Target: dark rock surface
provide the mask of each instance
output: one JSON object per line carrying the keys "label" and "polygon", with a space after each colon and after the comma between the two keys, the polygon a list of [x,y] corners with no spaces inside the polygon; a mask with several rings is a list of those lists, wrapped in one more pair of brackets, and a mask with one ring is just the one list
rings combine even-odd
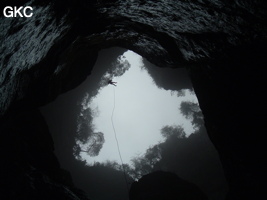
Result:
{"label": "dark rock surface", "polygon": [[195,185],[180,178],[176,174],[169,172],[158,171],[151,173],[144,176],[140,179],[132,184],[129,194],[130,200],[141,200],[145,199],[150,200],[163,200],[161,199],[168,200],[176,199],[183,200],[188,200],[192,199],[197,200],[208,200],[207,196]]}
{"label": "dark rock surface", "polygon": [[[100,49],[114,46],[118,46],[133,50],[160,67],[184,67],[188,69],[205,118],[205,122],[208,133],[219,153],[230,188],[228,199],[266,199],[266,147],[264,140],[266,129],[264,125],[266,119],[264,95],[266,88],[265,74],[266,60],[267,10],[266,1],[235,0],[231,1],[209,0],[187,1],[120,1],[82,1],[52,1],[48,3],[37,1],[2,1],[0,7],[2,11],[4,6],[24,4],[34,6],[34,18],[8,18],[0,17],[0,95],[1,141],[3,165],[1,171],[1,181],[9,195],[14,194],[13,199],[28,194],[28,190],[32,190],[32,196],[36,195],[32,189],[48,194],[56,199],[57,194],[69,194],[68,199],[76,199],[63,185],[68,185],[59,174],[51,171],[61,171],[52,150],[52,143],[45,128],[43,119],[35,109],[50,102],[60,94],[76,87],[89,75]],[[46,164],[35,153],[49,158]]]}
{"label": "dark rock surface", "polygon": [[266,62],[265,57],[266,53],[265,44],[259,44],[258,45],[242,46],[233,50],[231,55],[227,60],[223,60],[210,64],[210,68],[204,67],[193,70],[191,75],[196,93],[202,110],[205,117],[205,123],[211,140],[219,152],[220,156],[230,188],[229,199],[248,198],[248,197],[262,199],[266,198],[266,190],[267,186],[264,182],[266,175],[266,159],[265,155],[267,151],[264,141],[264,135],[266,114],[264,112],[266,105],[263,98],[263,94],[266,87],[265,76],[264,78]]}
{"label": "dark rock surface", "polygon": [[60,168],[59,163],[54,153],[53,141],[43,117],[37,109],[18,108],[14,112],[10,111],[0,123],[1,141],[1,156],[2,160],[1,165],[1,199],[70,199],[87,199],[84,194],[73,186],[70,173]]}

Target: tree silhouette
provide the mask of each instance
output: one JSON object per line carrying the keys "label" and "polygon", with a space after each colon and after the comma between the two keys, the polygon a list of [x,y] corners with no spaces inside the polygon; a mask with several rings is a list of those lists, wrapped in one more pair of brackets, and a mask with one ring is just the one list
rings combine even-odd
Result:
{"label": "tree silhouette", "polygon": [[145,157],[148,161],[148,163],[152,166],[153,166],[158,162],[160,161],[162,157],[161,154],[162,153],[161,150],[160,145],[155,145],[153,146],[148,149],[147,150],[145,156]]}
{"label": "tree silhouette", "polygon": [[151,172],[155,166],[161,159],[161,150],[160,145],[156,145],[149,147],[146,151],[146,153],[142,156],[136,157],[131,160],[132,164],[132,167],[129,168],[127,172],[132,178],[136,180],[142,177],[142,176]]}
{"label": "tree silhouette", "polygon": [[123,75],[130,67],[130,63],[127,60],[126,61],[124,56],[119,56],[115,62],[113,62],[107,70],[105,74],[102,76],[100,81],[99,88],[105,87],[108,83],[108,81],[113,79],[114,77],[118,77]]}
{"label": "tree silhouette", "polygon": [[150,165],[148,160],[143,156],[141,157],[136,157],[131,160],[134,170],[131,172],[134,172],[130,175],[132,175],[134,179],[139,179],[144,175],[150,173],[152,170],[152,166]]}
{"label": "tree silhouette", "polygon": [[183,116],[184,114],[185,118],[191,120],[191,122],[193,126],[195,129],[199,129],[200,127],[203,123],[203,116],[200,108],[198,104],[193,102],[187,101],[182,101],[180,105],[180,110]]}
{"label": "tree silhouette", "polygon": [[121,170],[121,168],[122,168],[120,164],[115,161],[113,161],[107,160],[106,162],[102,163],[103,166],[117,170]]}
{"label": "tree silhouette", "polygon": [[124,56],[119,56],[116,62],[112,64],[111,70],[110,71],[110,75],[111,73],[114,77],[118,77],[123,75],[130,67],[130,63],[127,60],[126,61]]}
{"label": "tree silhouette", "polygon": [[[185,134],[184,129],[180,126],[167,126],[169,125],[165,126],[161,129],[161,133],[166,140],[163,142],[153,146],[151,146],[147,149],[145,154],[142,156],[135,157],[131,160],[132,164],[132,165],[131,169],[127,171],[131,177],[136,180],[141,178],[142,176],[159,169],[164,165],[162,161],[163,157],[161,156],[165,156],[164,161],[168,156],[166,156],[168,153],[172,153],[173,149],[177,143],[177,140],[182,141],[180,140],[185,139]],[[171,144],[174,143],[176,144]]]}
{"label": "tree silhouette", "polygon": [[89,138],[86,144],[81,150],[81,152],[86,152],[88,155],[93,157],[98,155],[102,147],[104,142],[105,142],[104,135],[102,132],[94,132]]}
{"label": "tree silhouette", "polygon": [[169,125],[162,127],[161,132],[162,136],[166,139],[164,141],[149,148],[144,155],[132,159],[132,165],[129,171],[129,175],[135,179],[139,179],[144,175],[159,170],[171,171],[176,173],[180,177],[195,183],[205,192],[209,195],[211,199],[223,199],[227,191],[227,186],[220,161],[216,150],[208,138],[204,125],[201,111],[197,103],[191,102],[181,102],[181,113],[188,119],[190,119],[196,131],[188,137],[186,137],[183,127],[179,126],[169,126]]}
{"label": "tree silhouette", "polygon": [[76,145],[75,145],[73,149],[74,153],[74,155],[77,159],[81,159],[80,154],[82,152],[86,152],[89,156],[93,157],[98,155],[105,141],[104,136],[105,135],[101,132],[95,132],[91,133],[86,143],[82,143],[78,141]]}
{"label": "tree silhouette", "polygon": [[185,133],[183,127],[179,126],[172,126],[166,125],[168,126],[164,126],[161,130],[161,133],[164,138],[167,139],[170,137],[184,138],[186,134]]}
{"label": "tree silhouette", "polygon": [[77,122],[77,133],[75,138],[76,144],[73,148],[73,154],[77,159],[81,159],[80,153],[82,152],[86,152],[89,156],[97,156],[102,148],[105,141],[103,132],[96,132],[94,131],[94,127],[92,121],[93,121],[94,113],[91,108],[82,103],[80,106],[81,107],[81,111],[78,117]]}
{"label": "tree silhouette", "polygon": [[77,124],[76,138],[75,136],[76,141],[79,141],[79,143],[84,144],[87,142],[88,142],[88,138],[93,134],[94,127],[92,122],[93,118],[93,113],[91,109],[90,108],[82,109],[81,107],[81,112],[79,116],[78,115]]}

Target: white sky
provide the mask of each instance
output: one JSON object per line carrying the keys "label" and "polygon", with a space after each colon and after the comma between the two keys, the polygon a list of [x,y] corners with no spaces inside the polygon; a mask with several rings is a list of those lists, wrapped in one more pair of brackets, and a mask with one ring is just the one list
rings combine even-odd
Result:
{"label": "white sky", "polygon": [[115,138],[112,126],[111,119],[114,102],[114,91],[115,93],[115,107],[113,117],[113,121],[120,147],[122,158],[124,162],[130,164],[130,160],[135,156],[144,154],[149,146],[155,145],[163,139],[160,133],[160,129],[164,126],[169,125],[182,125],[185,129],[186,133],[189,134],[193,132],[193,129],[191,125],[180,113],[179,108],[181,101],[188,100],[196,102],[197,101],[196,97],[187,93],[186,97],[178,97],[175,94],[171,95],[171,91],[160,89],[153,83],[152,79],[145,70],[141,69],[143,58],[131,51],[127,51],[124,55],[131,65],[130,69],[122,76],[112,81],[118,82],[116,87],[109,85],[101,90],[98,96],[94,98],[91,104],[91,108],[97,110],[98,114],[93,121],[97,132],[99,131],[104,133],[105,141],[102,149],[97,157],[89,157],[85,152],[81,155],[89,164],[93,164],[95,162],[103,162],[107,160],[114,160],[121,164],[118,152]]}

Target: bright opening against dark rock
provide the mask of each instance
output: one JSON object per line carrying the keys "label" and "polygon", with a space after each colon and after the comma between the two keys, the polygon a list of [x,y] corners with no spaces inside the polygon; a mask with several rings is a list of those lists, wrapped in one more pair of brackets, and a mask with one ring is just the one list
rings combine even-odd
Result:
{"label": "bright opening against dark rock", "polygon": [[227,191],[227,187],[217,153],[206,133],[201,112],[189,78],[186,69],[159,68],[133,52],[125,49],[117,48],[112,48],[101,51],[92,73],[85,82],[75,89],[57,98],[53,103],[41,108],[42,112],[46,118],[53,136],[55,144],[55,150],[63,168],[71,171],[74,183],[88,193],[90,197],[98,199],[117,198],[127,198],[129,189],[134,181],[149,173],[159,170],[174,172],[181,178],[195,184],[211,199],[223,199]]}

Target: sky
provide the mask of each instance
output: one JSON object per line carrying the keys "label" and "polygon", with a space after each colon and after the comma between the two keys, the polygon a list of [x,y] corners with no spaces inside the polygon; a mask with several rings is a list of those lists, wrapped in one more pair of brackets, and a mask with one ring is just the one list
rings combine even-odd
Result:
{"label": "sky", "polygon": [[[117,86],[108,85],[101,90],[97,96],[92,99],[90,106],[95,112],[96,116],[93,121],[96,132],[104,132],[105,142],[98,156],[94,157],[90,157],[85,153],[80,154],[85,161],[86,159],[89,165],[95,162],[105,162],[106,160],[115,161],[121,164],[115,138],[116,133],[122,158],[124,163],[131,164],[132,157],[143,155],[149,147],[163,141],[160,131],[161,128],[167,125],[180,125],[184,127],[187,134],[188,135],[194,131],[189,121],[182,116],[179,110],[181,101],[189,100],[197,103],[196,96],[189,92],[183,97],[179,97],[173,92],[160,89],[154,84],[152,79],[146,71],[141,68],[142,64],[142,57],[131,51],[124,52],[125,59],[132,65],[122,76],[112,80],[117,82]],[[113,132],[112,122],[115,129],[115,133]],[[113,115],[111,114],[114,108]]]}

